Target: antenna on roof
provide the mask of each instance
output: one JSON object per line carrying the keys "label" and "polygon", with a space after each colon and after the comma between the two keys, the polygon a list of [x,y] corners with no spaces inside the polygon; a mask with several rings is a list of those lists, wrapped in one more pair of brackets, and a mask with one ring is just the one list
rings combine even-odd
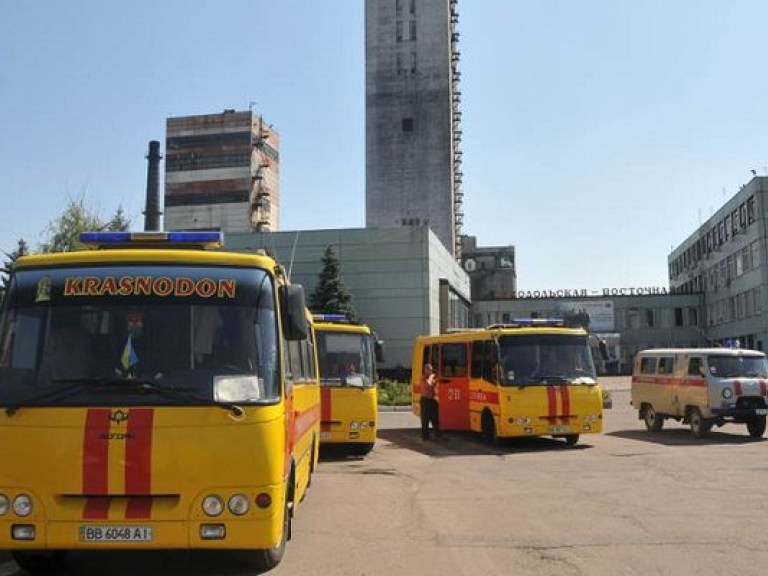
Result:
{"label": "antenna on roof", "polygon": [[301,231],[297,231],[296,234],[292,247],[291,252],[290,261],[288,271],[288,277],[290,281],[292,269],[295,255],[295,251],[299,236],[300,232]]}

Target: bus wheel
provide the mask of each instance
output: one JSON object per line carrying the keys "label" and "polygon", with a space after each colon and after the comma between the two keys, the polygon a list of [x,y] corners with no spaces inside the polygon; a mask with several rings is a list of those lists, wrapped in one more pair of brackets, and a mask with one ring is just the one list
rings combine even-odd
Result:
{"label": "bus wheel", "polygon": [[569,446],[574,446],[578,443],[580,436],[581,435],[575,434],[570,434],[564,436],[566,444]]}
{"label": "bus wheel", "polygon": [[762,437],[766,429],[766,416],[756,416],[747,420],[747,427],[750,437],[754,438],[758,438]]}
{"label": "bus wheel", "polygon": [[708,434],[711,428],[712,424],[703,417],[699,408],[697,407],[691,407],[689,414],[689,421],[692,433],[695,438],[703,438]]}
{"label": "bus wheel", "polygon": [[65,568],[65,559],[68,552],[59,550],[55,551],[16,551],[12,552],[12,557],[17,564],[26,571],[32,574],[39,573],[46,573],[60,571]]}
{"label": "bus wheel", "polygon": [[249,558],[248,567],[260,573],[268,571],[276,567],[281,561],[284,555],[287,542],[291,536],[292,506],[291,500],[293,491],[293,483],[291,483],[286,490],[281,541],[275,547],[266,549],[255,550],[249,554]]}
{"label": "bus wheel", "polygon": [[361,444],[354,444],[350,445],[347,449],[347,454],[351,456],[356,456],[361,457],[366,455],[371,452],[374,447],[374,443],[365,443]]}
{"label": "bus wheel", "polygon": [[646,427],[649,432],[658,432],[662,429],[665,419],[656,412],[652,405],[648,404],[644,405],[643,417]]}
{"label": "bus wheel", "polygon": [[484,438],[489,442],[495,445],[499,445],[500,442],[497,434],[495,422],[492,414],[489,411],[483,412],[481,428]]}

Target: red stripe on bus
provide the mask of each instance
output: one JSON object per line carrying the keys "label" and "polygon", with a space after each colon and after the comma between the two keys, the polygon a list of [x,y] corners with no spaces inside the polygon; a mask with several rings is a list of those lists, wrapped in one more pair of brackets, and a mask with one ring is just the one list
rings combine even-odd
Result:
{"label": "red stripe on bus", "polygon": [[100,519],[107,519],[110,505],[110,498],[107,496],[100,496],[98,497],[90,497],[86,498],[83,514],[83,519],[89,520]]}
{"label": "red stripe on bus", "polygon": [[321,432],[330,432],[331,428],[331,388],[329,387],[321,387]]}
{"label": "red stripe on bus", "polygon": [[151,492],[151,469],[154,409],[131,409],[129,413],[125,452],[125,493],[130,496],[139,496],[129,498],[126,510],[126,518],[149,518],[151,514],[151,498],[147,498]]}
{"label": "red stripe on bus", "polygon": [[570,390],[568,386],[560,386],[560,390],[562,399],[562,424],[569,424],[570,414]]}
{"label": "red stripe on bus", "polygon": [[556,393],[555,389],[550,386],[546,386],[548,399],[548,418],[550,421],[556,417],[557,404]]}
{"label": "red stripe on bus", "polygon": [[298,412],[295,413],[294,427],[295,441],[298,441],[318,420],[320,416],[320,408],[316,406],[310,409],[300,413]]}
{"label": "red stripe on bus", "polygon": [[89,409],[86,414],[86,420],[84,430],[82,461],[82,494],[87,497],[82,516],[87,519],[107,518],[109,507],[109,500],[106,496],[108,492],[108,436],[110,424],[110,409]]}
{"label": "red stripe on bus", "polygon": [[735,393],[737,396],[741,396],[743,392],[741,382],[737,380],[738,381],[734,381],[734,389]]}
{"label": "red stripe on bus", "polygon": [[766,383],[764,380],[760,380],[759,384],[760,388],[760,394],[761,396],[765,396],[767,392]]}

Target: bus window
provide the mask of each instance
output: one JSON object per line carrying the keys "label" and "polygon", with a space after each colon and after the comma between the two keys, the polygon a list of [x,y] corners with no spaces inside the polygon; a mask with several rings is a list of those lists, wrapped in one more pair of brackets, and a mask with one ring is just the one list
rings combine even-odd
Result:
{"label": "bus window", "polygon": [[446,377],[466,376],[467,372],[467,346],[463,343],[451,343],[447,344],[443,344],[441,348],[441,353],[442,361],[440,367],[440,375]]}

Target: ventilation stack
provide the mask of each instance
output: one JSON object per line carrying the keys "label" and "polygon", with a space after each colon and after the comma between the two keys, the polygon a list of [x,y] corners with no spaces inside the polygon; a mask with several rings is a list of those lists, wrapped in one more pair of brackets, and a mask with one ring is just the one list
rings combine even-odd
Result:
{"label": "ventilation stack", "polygon": [[145,218],[144,231],[157,231],[161,230],[160,218],[162,213],[160,207],[159,182],[159,168],[161,157],[159,152],[160,142],[153,140],[149,142],[149,151],[147,156],[148,164],[146,192],[146,205],[144,213]]}

